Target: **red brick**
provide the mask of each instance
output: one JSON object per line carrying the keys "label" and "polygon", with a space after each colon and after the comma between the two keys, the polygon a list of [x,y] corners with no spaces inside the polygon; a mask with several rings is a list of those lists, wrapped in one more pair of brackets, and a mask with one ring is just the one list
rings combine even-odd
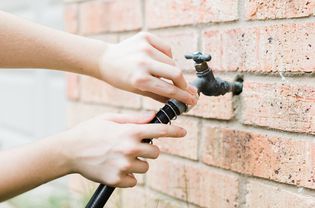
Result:
{"label": "red brick", "polygon": [[197,207],[188,203],[184,202],[180,202],[177,200],[171,199],[151,190],[142,188],[143,187],[134,187],[136,188],[128,189],[124,189],[122,192],[122,207],[131,208],[140,208],[138,207],[145,208],[197,208]]}
{"label": "red brick", "polygon": [[310,16],[313,14],[315,7],[315,2],[312,0],[293,0],[289,1],[285,0],[245,0],[245,10],[246,8],[245,14],[246,18],[250,20],[259,19],[273,19],[286,18],[301,17]]}
{"label": "red brick", "polygon": [[172,121],[173,124],[185,128],[187,132],[187,135],[183,138],[178,139],[170,138],[163,138],[156,140],[154,140],[154,143],[159,146],[162,152],[166,152],[166,153],[178,155],[184,157],[195,160],[198,158],[198,145],[199,135],[198,137],[199,131],[199,123],[197,119],[181,116],[183,117],[179,117],[176,121]]}
{"label": "red brick", "polygon": [[111,31],[122,31],[137,30],[142,27],[141,0],[127,0],[129,1],[121,0],[112,1],[114,0],[107,1],[95,0],[93,1],[83,2],[80,6],[80,32],[83,34],[90,34]]}
{"label": "red brick", "polygon": [[215,30],[211,29],[203,31],[203,46],[203,50],[213,54],[213,59],[210,65],[214,67],[215,70],[230,71],[237,71],[268,72],[315,72],[315,50],[313,44],[315,41],[315,23],[309,23],[307,24],[290,24],[245,28],[240,28],[225,30]]}
{"label": "red brick", "polygon": [[122,205],[121,207],[135,208],[142,207],[147,207],[146,200],[147,202],[147,193],[144,189],[144,188],[136,186],[135,188],[122,189]]}
{"label": "red brick", "polygon": [[141,106],[141,100],[140,96],[135,94],[123,91],[113,87],[106,83],[102,81],[92,78],[84,76],[81,80],[80,88],[81,92],[81,100],[84,102],[97,103],[106,104],[114,106],[126,107],[135,109],[139,109]]}
{"label": "red brick", "polygon": [[258,40],[257,36],[258,32],[255,28],[248,28],[246,29],[234,29],[226,31],[222,34],[222,55],[221,59],[222,63],[222,69],[226,71],[232,71],[236,70],[241,71],[255,71],[257,67],[258,53]]}
{"label": "red brick", "polygon": [[275,129],[279,129],[287,131],[304,133],[315,134],[315,123],[314,119],[315,111],[315,87],[313,86],[301,83],[302,84],[286,83],[262,82],[246,81],[244,84],[244,88],[242,96],[243,98],[243,113],[242,122],[245,124],[262,126]]}
{"label": "red brick", "polygon": [[78,100],[80,95],[79,82],[80,80],[79,75],[71,73],[67,73],[66,77],[67,85],[67,96],[69,100]]}
{"label": "red brick", "polygon": [[[99,184],[91,181],[85,178],[78,174],[71,174],[73,175],[65,176],[68,178],[67,183],[69,189],[68,192],[69,195],[66,195],[69,197],[74,201],[80,202],[80,204],[84,203],[85,204],[89,198],[86,198],[91,196],[97,188]],[[109,200],[108,201],[105,207],[106,208],[121,208],[120,204],[119,206],[120,200],[120,190],[116,189]],[[83,199],[84,196],[84,201]]]}
{"label": "red brick", "polygon": [[260,29],[259,40],[260,38],[259,49],[259,56],[260,66],[262,71],[271,72],[315,72],[315,48],[313,44],[315,41],[315,23],[309,23],[307,24],[292,24],[280,25],[268,26]]}
{"label": "red brick", "polygon": [[202,51],[207,54],[210,54],[212,58],[210,62],[208,64],[211,69],[215,71],[219,70],[223,70],[221,68],[221,63],[222,53],[221,49],[222,44],[222,40],[220,31],[215,31],[211,29],[212,30],[206,30],[202,32],[202,38],[203,36],[202,43]]}
{"label": "red brick", "polygon": [[65,31],[73,33],[77,33],[78,31],[78,5],[76,4],[66,4],[64,8],[64,17],[65,27]]}
{"label": "red brick", "polygon": [[211,125],[205,125],[203,131],[204,138],[201,145],[202,149],[202,161],[207,164],[247,174],[295,185],[311,188],[315,188],[315,184],[312,180],[312,169],[310,166],[311,160],[308,154],[309,143],[305,140],[298,140],[274,137],[236,130],[220,128],[216,128]]}
{"label": "red brick", "polygon": [[203,47],[202,45],[203,50],[209,53],[213,56],[212,60],[210,64],[215,70],[228,71],[257,71],[261,70],[259,67],[259,56],[258,52],[259,44],[259,28],[235,28],[237,29],[222,30],[220,31],[211,29],[203,31]]}
{"label": "red brick", "polygon": [[[191,109],[188,113],[185,114],[204,118],[212,118],[225,120],[229,120],[233,118],[234,116],[234,112],[232,95],[233,94],[229,93],[227,95],[221,96],[214,97],[214,96],[210,97],[202,95],[200,97],[198,102],[196,106]],[[143,99],[143,106],[145,109],[158,111],[162,106],[163,108],[163,104],[148,98],[144,98],[146,99]],[[188,81],[192,81],[193,80],[195,76],[189,75],[185,75]]]}
{"label": "red brick", "polygon": [[267,184],[254,180],[250,180],[247,186],[248,193],[246,196],[246,207],[255,207],[290,208],[311,208],[315,207],[315,197],[305,194],[301,194],[294,192],[289,191],[282,187],[277,185],[271,185]]}
{"label": "red brick", "polygon": [[186,30],[177,30],[171,31],[155,32],[156,34],[162,38],[171,45],[172,50],[174,59],[176,62],[178,67],[185,71],[191,71],[193,70],[194,62],[190,60],[186,60],[183,56],[187,54],[196,51],[198,47],[197,48],[198,40],[198,35],[196,31],[188,29],[184,29]]}
{"label": "red brick", "polygon": [[65,3],[68,3],[81,2],[85,0],[64,0]]}
{"label": "red brick", "polygon": [[238,188],[239,184],[237,176],[233,174],[200,166],[199,164],[195,163],[186,162],[162,156],[157,160],[153,161],[147,178],[147,184],[154,189],[191,203],[204,207],[222,208],[227,207],[238,207]]}
{"label": "red brick", "polygon": [[201,0],[203,1],[184,0],[180,1],[180,3],[176,0],[165,0],[161,1],[151,0],[146,0],[146,14],[147,26],[150,28],[154,28],[175,26],[193,24],[202,23],[217,22],[232,21],[238,19],[238,0],[215,1]]}
{"label": "red brick", "polygon": [[232,102],[232,95],[233,94],[229,93],[223,96],[211,97],[210,97],[202,95],[200,97],[197,105],[188,112],[187,115],[190,115],[205,118],[211,118],[225,120],[229,120],[233,118],[234,114]]}
{"label": "red brick", "polygon": [[118,35],[112,34],[103,34],[99,35],[94,35],[89,37],[99,40],[101,40],[108,43],[117,43],[119,38]]}
{"label": "red brick", "polygon": [[315,143],[313,140],[313,144],[312,142],[310,152],[311,168],[311,173],[312,175],[311,178],[312,176],[311,180],[314,184],[315,182]]}

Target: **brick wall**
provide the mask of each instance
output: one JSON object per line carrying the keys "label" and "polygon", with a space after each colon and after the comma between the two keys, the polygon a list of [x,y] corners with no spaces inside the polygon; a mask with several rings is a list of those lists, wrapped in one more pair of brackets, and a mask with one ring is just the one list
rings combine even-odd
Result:
{"label": "brick wall", "polygon": [[[175,58],[178,64],[184,71],[188,79],[194,78],[192,63],[183,59],[184,54],[198,49],[210,53],[213,57],[211,65],[216,75],[231,80],[238,74],[244,74],[244,91],[238,98],[229,94],[219,97],[201,97],[197,107],[177,120],[177,124],[187,128],[188,134],[184,140],[161,140],[156,142],[163,152],[158,160],[151,162],[150,171],[144,176],[140,176],[140,184],[135,188],[121,191],[114,204],[123,208],[143,207],[166,208],[200,207],[223,208],[235,207],[246,208],[268,207],[277,208],[308,208],[315,207],[315,28],[315,4],[314,0],[191,0],[95,0],[91,1],[66,1],[66,18],[67,31],[112,42],[118,42],[142,30],[148,30],[167,40],[172,46]],[[69,75],[68,84],[68,96],[71,106],[69,116],[71,125],[95,114],[107,111],[123,112],[149,110],[158,110],[162,105],[151,100],[120,91],[91,78]]]}

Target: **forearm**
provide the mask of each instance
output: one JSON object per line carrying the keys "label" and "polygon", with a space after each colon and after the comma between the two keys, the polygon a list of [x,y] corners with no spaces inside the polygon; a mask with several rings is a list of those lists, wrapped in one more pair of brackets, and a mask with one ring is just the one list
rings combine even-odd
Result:
{"label": "forearm", "polygon": [[0,53],[0,68],[41,68],[54,69],[90,75],[95,77],[99,77],[99,63],[100,57],[106,49],[106,45],[103,41],[95,40],[67,33],[59,31],[43,26],[26,21],[6,13],[0,11],[0,44],[1,48]]}
{"label": "forearm", "polygon": [[60,136],[56,136],[56,138],[49,138],[36,143],[27,145],[17,148],[1,152],[0,153],[0,202],[8,199],[38,186],[42,184],[65,175],[69,173],[69,167],[66,156],[62,150],[62,144],[58,144],[58,140]]}

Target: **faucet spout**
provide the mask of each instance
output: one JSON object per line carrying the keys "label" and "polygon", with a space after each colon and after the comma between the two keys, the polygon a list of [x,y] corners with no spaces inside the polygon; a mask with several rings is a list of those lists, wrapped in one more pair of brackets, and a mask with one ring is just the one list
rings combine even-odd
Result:
{"label": "faucet spout", "polygon": [[195,61],[195,65],[196,73],[197,77],[192,83],[198,90],[199,95],[201,93],[207,96],[216,96],[223,95],[229,92],[232,92],[234,96],[235,95],[239,95],[242,91],[243,86],[242,81],[244,81],[240,78],[233,82],[229,82],[221,79],[217,77],[214,77],[212,70],[208,66],[207,62],[211,60],[211,56],[209,55],[205,55],[200,52],[194,52],[193,54],[184,56],[188,59],[192,59]]}

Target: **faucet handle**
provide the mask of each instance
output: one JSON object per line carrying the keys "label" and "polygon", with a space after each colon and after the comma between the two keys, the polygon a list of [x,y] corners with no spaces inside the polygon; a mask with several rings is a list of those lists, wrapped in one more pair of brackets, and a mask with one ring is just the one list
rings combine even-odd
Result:
{"label": "faucet handle", "polygon": [[211,55],[207,55],[202,53],[203,52],[197,51],[195,52],[194,52],[190,54],[185,55],[185,58],[188,59],[192,59],[194,60],[196,64],[200,64],[204,62],[209,62],[211,59]]}

